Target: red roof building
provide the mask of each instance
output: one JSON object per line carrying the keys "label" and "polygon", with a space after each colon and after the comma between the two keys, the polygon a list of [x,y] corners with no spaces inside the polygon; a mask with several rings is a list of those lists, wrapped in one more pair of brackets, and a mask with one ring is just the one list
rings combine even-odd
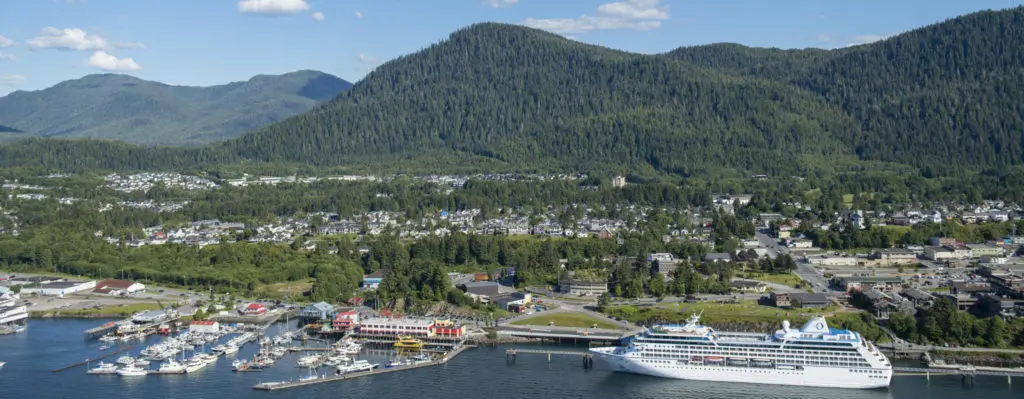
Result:
{"label": "red roof building", "polygon": [[256,303],[252,303],[247,306],[244,310],[245,315],[261,315],[266,313],[267,309],[264,305]]}
{"label": "red roof building", "polygon": [[332,322],[332,326],[335,331],[345,331],[354,329],[355,327],[359,325],[359,313],[356,311],[345,311],[347,312],[342,312],[335,315]]}

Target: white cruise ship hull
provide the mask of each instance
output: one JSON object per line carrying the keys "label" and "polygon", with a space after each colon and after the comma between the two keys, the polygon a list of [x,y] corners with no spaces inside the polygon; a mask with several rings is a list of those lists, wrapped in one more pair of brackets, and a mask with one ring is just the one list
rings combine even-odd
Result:
{"label": "white cruise ship hull", "polygon": [[0,308],[0,325],[4,324],[13,323],[19,321],[24,320],[28,318],[28,312],[26,306],[17,306],[13,307]]}
{"label": "white cruise ship hull", "polygon": [[835,367],[823,367],[805,366],[802,370],[759,367],[743,367],[719,365],[680,364],[674,359],[657,359],[624,354],[615,347],[591,348],[595,358],[615,371],[669,378],[721,382],[735,382],[830,388],[869,389],[885,388],[890,385],[892,370],[874,370],[874,372]]}

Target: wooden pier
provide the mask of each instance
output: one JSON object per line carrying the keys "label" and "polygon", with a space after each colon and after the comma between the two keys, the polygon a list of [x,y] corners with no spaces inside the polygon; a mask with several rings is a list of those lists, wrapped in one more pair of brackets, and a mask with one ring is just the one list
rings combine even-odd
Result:
{"label": "wooden pier", "polygon": [[548,362],[552,361],[552,356],[568,356],[582,358],[583,366],[586,369],[593,368],[593,356],[590,352],[572,351],[549,350],[541,349],[528,349],[510,348],[506,350],[506,361],[512,363],[516,362],[517,354],[521,353],[528,354],[536,354],[547,355]]}
{"label": "wooden pier", "polygon": [[456,348],[445,357],[441,359],[425,363],[389,368],[381,368],[370,371],[342,374],[343,375],[325,377],[312,380],[301,381],[271,382],[261,383],[252,387],[256,390],[273,391],[282,390],[302,387],[331,382],[346,380],[355,378],[408,370],[439,365],[443,364],[459,355],[463,350],[475,347],[470,345],[465,345]]}
{"label": "wooden pier", "polygon": [[55,373],[87,364],[92,362],[101,360],[124,352],[129,351],[135,348],[135,345],[127,348],[112,352],[95,358],[87,359],[84,361],[65,366],[51,371]]}

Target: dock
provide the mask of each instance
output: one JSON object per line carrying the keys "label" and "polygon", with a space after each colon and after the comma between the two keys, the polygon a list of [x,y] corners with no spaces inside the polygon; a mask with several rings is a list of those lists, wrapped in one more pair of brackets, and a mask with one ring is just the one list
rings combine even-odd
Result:
{"label": "dock", "polygon": [[542,349],[530,349],[508,348],[505,353],[507,362],[514,363],[519,353],[547,355],[548,362],[552,361],[552,356],[567,356],[581,358],[585,369],[589,369],[593,367],[593,356],[590,352],[576,351],[548,350]]}
{"label": "dock", "polygon": [[369,376],[402,371],[426,367],[435,366],[443,364],[459,355],[463,350],[476,347],[469,345],[464,345],[456,348],[452,351],[448,353],[446,357],[426,363],[390,368],[381,368],[370,371],[350,373],[304,381],[272,382],[261,383],[254,386],[252,389],[266,391],[275,391],[302,387]]}
{"label": "dock", "polygon": [[65,366],[51,371],[55,373],[63,371],[68,369],[73,368],[97,361],[131,350],[135,348],[135,345],[127,348],[112,352],[95,358],[87,359],[84,361]]}

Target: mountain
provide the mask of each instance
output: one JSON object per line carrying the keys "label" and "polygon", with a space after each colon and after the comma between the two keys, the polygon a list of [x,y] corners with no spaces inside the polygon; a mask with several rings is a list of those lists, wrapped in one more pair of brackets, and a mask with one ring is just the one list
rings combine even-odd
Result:
{"label": "mountain", "polygon": [[351,84],[334,76],[315,71],[299,71],[280,75],[258,75],[247,81],[208,87],[174,86],[116,74],[89,75],[79,79],[63,82],[44,90],[28,92],[19,91],[0,98],[0,120],[13,127],[40,137],[55,138],[91,138],[151,145],[192,145],[235,137],[249,131],[306,111],[348,89]]}
{"label": "mountain", "polygon": [[[919,172],[926,176],[958,176],[1024,164],[1024,91],[1024,8],[970,14],[870,44],[832,50],[776,50],[724,44],[682,48],[660,55],[634,54],[575,42],[552,34],[518,26],[488,23],[473,25],[428,48],[384,64],[353,87],[322,106],[224,142],[189,150],[144,150],[108,143],[35,141],[0,147],[0,165],[30,165],[56,167],[154,168],[236,162],[294,163],[321,166],[372,164],[442,171],[453,165],[510,170],[578,170],[659,171],[687,176],[812,175],[873,169]],[[105,159],[91,156],[106,145]]]}

